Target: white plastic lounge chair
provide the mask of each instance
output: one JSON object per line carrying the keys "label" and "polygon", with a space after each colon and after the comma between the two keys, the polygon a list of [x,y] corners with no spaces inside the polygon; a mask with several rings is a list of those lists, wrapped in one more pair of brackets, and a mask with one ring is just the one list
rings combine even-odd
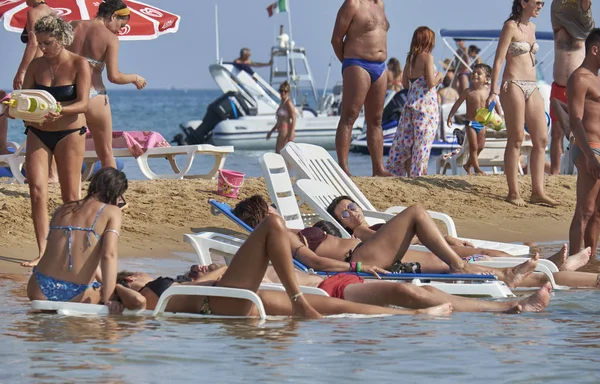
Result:
{"label": "white plastic lounge chair", "polygon": [[[138,165],[143,175],[149,179],[172,179],[197,178],[214,179],[217,175],[218,171],[224,166],[226,156],[234,151],[233,146],[223,146],[219,147],[207,144],[201,145],[192,145],[154,148],[149,148],[146,152],[136,159]],[[196,155],[209,155],[215,158],[214,164],[211,170],[205,174],[193,175],[188,175]],[[174,172],[171,174],[158,174],[152,171],[148,163],[148,158],[166,158],[169,162]],[[95,151],[85,151],[84,158],[86,169],[82,178],[84,180],[89,180],[93,172],[93,165],[99,160]],[[113,153],[115,158],[120,157],[134,157],[128,148],[114,148]],[[179,168],[175,160],[175,156],[186,156],[184,167]]]}
{"label": "white plastic lounge chair", "polygon": [[21,172],[25,159],[24,153],[25,147],[25,142],[20,146],[14,142],[8,142],[7,147],[14,149],[14,153],[4,155],[0,155],[0,167],[9,167],[13,176],[14,177],[10,179],[9,183],[15,182],[21,184],[25,183],[25,178]]}
{"label": "white plastic lounge chair", "polygon": [[[507,139],[500,139],[488,138],[484,148],[478,157],[480,167],[491,167],[494,174],[499,174],[499,169],[504,170],[504,154],[507,142]],[[453,175],[458,175],[461,168],[467,161],[469,157],[469,146],[466,134],[463,144],[459,151],[455,154],[446,158],[440,156],[436,163],[436,173],[441,174],[446,174],[447,169],[451,169]],[[530,155],[532,148],[532,141],[523,141],[521,148],[521,154],[526,157],[527,164],[529,164]],[[525,173],[519,162],[518,166],[520,175]]]}
{"label": "white plastic lounge chair", "polygon": [[[377,210],[355,184],[341,169],[337,163],[324,148],[309,144],[301,144],[290,142],[283,148],[282,155],[295,171],[297,184],[300,179],[317,180],[329,185],[337,191],[337,195],[348,195],[365,210],[376,212]],[[516,256],[529,254],[529,246],[474,239],[463,239],[472,242],[476,247],[500,250]],[[449,236],[458,237],[455,223],[450,216],[439,212],[428,211],[431,217],[444,223]],[[385,211],[385,213],[397,214],[407,208],[402,206],[392,206]],[[377,223],[373,218],[371,224]],[[300,199],[304,197],[299,194]]]}
{"label": "white plastic lounge chair", "polygon": [[[327,207],[331,201],[340,195],[334,188],[327,184],[313,180],[303,179],[296,182],[295,189],[299,196],[308,204],[323,218],[331,222],[344,234],[348,237],[350,236],[342,225],[333,218],[327,211]],[[475,261],[475,264],[498,268],[513,267],[528,260],[527,258],[513,257],[504,257],[486,261]],[[554,289],[567,289],[566,287],[558,286],[555,282],[552,273],[559,271],[554,263],[549,260],[540,259],[535,271],[546,274]],[[386,221],[392,219],[395,215],[387,213],[369,211],[362,209],[365,216],[365,222],[374,219]],[[429,251],[425,246],[412,246],[411,249],[418,249],[424,251]]]}
{"label": "white plastic lounge chair", "polygon": [[[223,287],[180,285],[174,285],[167,289],[160,297],[154,311],[147,310],[139,311],[128,311],[125,313],[134,314],[140,314],[154,316],[167,316],[190,317],[205,318],[209,317],[216,318],[234,318],[237,316],[230,316],[206,315],[182,313],[175,313],[165,312],[166,305],[172,297],[180,295],[223,297],[249,300],[257,307],[261,321],[266,319],[266,314],[261,300],[257,294],[249,290]],[[43,301],[37,300],[31,302],[31,308],[36,311],[53,311],[65,315],[108,315],[108,307],[101,305],[65,302]]]}

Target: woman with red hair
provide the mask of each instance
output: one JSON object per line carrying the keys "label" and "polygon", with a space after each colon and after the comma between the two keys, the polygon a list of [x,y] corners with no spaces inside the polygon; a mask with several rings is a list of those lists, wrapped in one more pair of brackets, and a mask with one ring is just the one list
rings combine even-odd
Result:
{"label": "woman with red hair", "polygon": [[395,175],[416,177],[427,173],[427,166],[433,141],[439,125],[439,111],[436,87],[442,82],[444,76],[436,71],[432,53],[435,43],[435,33],[427,27],[421,26],[415,30],[406,62],[407,69],[403,72],[402,81],[404,88],[409,90],[408,94],[386,165],[386,169]]}

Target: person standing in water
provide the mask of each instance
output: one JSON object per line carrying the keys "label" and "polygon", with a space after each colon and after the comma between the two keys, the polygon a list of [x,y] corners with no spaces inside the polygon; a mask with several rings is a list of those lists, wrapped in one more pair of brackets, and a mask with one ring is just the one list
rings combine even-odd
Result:
{"label": "person standing in water", "polygon": [[386,63],[387,55],[387,33],[389,26],[382,0],[345,0],[338,13],[331,41],[335,54],[342,64],[343,94],[341,115],[336,134],[336,148],[339,165],[346,174],[350,175],[348,160],[351,138],[352,128],[364,104],[368,148],[371,158],[373,176],[392,176],[383,167],[383,142],[382,117],[387,85]]}

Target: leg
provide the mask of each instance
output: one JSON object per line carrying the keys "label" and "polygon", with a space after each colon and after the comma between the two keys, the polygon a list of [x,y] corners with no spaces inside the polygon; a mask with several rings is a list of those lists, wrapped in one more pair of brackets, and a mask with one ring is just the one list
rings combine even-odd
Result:
{"label": "leg", "polygon": [[364,103],[365,113],[365,121],[367,125],[367,141],[369,153],[371,157],[373,176],[392,176],[389,172],[385,171],[383,165],[383,141],[382,118],[387,85],[387,70],[379,78],[376,82],[372,84],[368,92]]}
{"label": "leg", "polygon": [[278,131],[278,135],[276,141],[276,153],[279,154],[287,142],[286,140],[288,135],[288,129],[281,126],[280,127]]}
{"label": "leg", "polygon": [[[559,285],[575,288],[600,288],[599,284],[600,280],[600,275],[596,273],[592,273],[571,271],[561,271],[553,273],[554,280]],[[524,279],[520,286],[523,287],[538,287],[543,286],[548,283],[547,277],[540,273],[536,273],[530,275]]]}
{"label": "leg", "polygon": [[474,158],[473,166],[476,174],[481,174],[485,175],[485,172],[482,171],[479,165],[478,158],[479,154],[481,153],[485,146],[486,140],[486,131],[485,127],[481,129],[481,130],[477,135],[477,152],[475,157]]}
{"label": "leg", "polygon": [[579,252],[582,248],[584,237],[584,233],[592,216],[597,212],[595,208],[597,198],[600,191],[600,181],[593,179],[586,170],[585,165],[585,157],[582,155],[575,160],[575,164],[580,171],[577,175],[576,194],[576,205],[574,214],[569,231],[569,254],[573,255]]}
{"label": "leg", "polygon": [[83,161],[85,148],[85,136],[76,132],[67,136],[58,143],[53,154],[56,160],[63,204],[81,199],[81,169]]}
{"label": "leg", "polygon": [[530,133],[533,146],[531,153],[531,158],[530,163],[532,186],[531,203],[555,206],[559,203],[545,195],[544,190],[544,180],[546,157],[546,147],[548,144],[548,132],[545,113],[542,99],[539,91],[535,91],[526,102],[525,119]]}
{"label": "leg", "polygon": [[350,66],[345,69],[343,73],[343,95],[341,116],[338,125],[336,135],[336,147],[338,162],[343,171],[350,175],[348,164],[348,158],[351,138],[352,128],[360,113],[371,84],[370,76],[364,69],[357,66]]}
{"label": "leg", "polygon": [[505,282],[512,287],[517,286],[521,280],[535,269],[539,255],[524,263],[511,269],[504,269],[488,268],[466,263],[463,259],[458,256],[445,240],[434,221],[423,207],[417,204],[406,209],[388,222],[368,241],[361,247],[354,252],[353,261],[361,261],[371,265],[376,265],[382,267],[389,267],[395,260],[402,259],[407,250],[413,237],[417,235],[423,245],[424,245],[448,265],[452,273],[495,273],[499,279]]}
{"label": "leg", "polygon": [[505,92],[501,92],[500,99],[502,105],[505,113],[506,128],[508,137],[504,157],[505,172],[508,186],[508,193],[506,201],[517,206],[526,206],[525,202],[520,198],[518,183],[518,164],[521,144],[524,136],[525,112],[525,101],[523,91],[517,86],[513,84],[509,84]]}
{"label": "leg", "polygon": [[[451,303],[454,311],[463,312],[487,312],[540,311],[546,307],[549,301],[550,293],[548,289],[542,289],[532,296],[524,300],[508,302],[496,302],[450,295],[431,286],[420,287],[409,283],[400,283],[369,280],[362,284],[351,284],[344,291],[344,299],[361,303],[384,306],[393,305],[408,308],[418,309],[430,307],[446,303]],[[521,310],[516,309],[521,304]]]}
{"label": "leg", "polygon": [[551,168],[550,173],[553,175],[558,175],[560,172],[560,159],[563,152],[563,140],[564,134],[560,120],[555,120],[557,121],[552,121],[551,132],[551,141],[550,154]]}
{"label": "leg", "polygon": [[591,248],[591,254],[595,256],[597,247],[598,238],[600,235],[600,193],[596,197],[594,213],[589,220],[584,232],[584,246]]}
{"label": "leg", "polygon": [[10,153],[8,150],[7,145],[7,140],[8,120],[6,112],[5,114],[1,115],[0,118],[0,155],[2,155]]}
{"label": "leg", "polygon": [[27,135],[26,142],[27,149],[25,165],[30,194],[34,229],[38,246],[38,257],[31,261],[23,263],[22,266],[31,267],[36,265],[44,254],[46,246],[46,238],[49,232],[49,222],[47,205],[48,201],[48,167],[52,155],[50,151],[41,141],[37,136],[30,131]]}
{"label": "leg", "polygon": [[59,182],[58,175],[56,160],[54,156],[55,155],[53,155],[50,162],[48,172],[48,182],[51,183],[55,183]]}
{"label": "leg", "polygon": [[[289,297],[297,295],[300,291],[294,271],[292,260],[290,241],[288,235],[288,231],[282,218],[269,214],[251,234],[236,254],[227,270],[218,284],[219,286],[246,289],[257,292],[270,260]],[[215,297],[210,299],[211,306],[213,313],[222,315],[245,316],[252,312],[252,304],[244,300]],[[317,318],[321,316],[308,303],[305,297],[301,296],[290,304],[294,315],[310,318]]]}
{"label": "leg", "polygon": [[102,167],[111,167],[116,168],[116,162],[113,155],[112,146],[112,121],[111,110],[107,95],[99,95],[90,99],[88,109],[85,114],[89,129],[93,137],[95,150],[101,162]]}
{"label": "leg", "polygon": [[564,138],[569,138],[570,132],[569,119],[568,112],[568,108],[567,104],[557,99],[551,99],[551,108],[553,108],[554,115],[560,125],[564,135]]}
{"label": "leg", "polygon": [[413,120],[414,136],[414,143],[412,147],[412,153],[410,171],[410,177],[416,177],[427,174],[428,164],[432,146],[438,126],[439,120],[439,114],[437,113],[433,114],[420,111],[415,111],[413,112],[417,118]]}
{"label": "leg", "polygon": [[412,155],[412,148],[414,144],[414,131],[412,123],[412,118],[413,110],[410,108],[404,108],[399,119],[397,130],[394,139],[386,164],[386,170],[397,176],[404,176],[408,174],[409,170],[410,159]]}
{"label": "leg", "polygon": [[469,148],[469,157],[467,161],[463,167],[468,175],[472,175],[471,169],[477,160],[476,161],[478,151],[477,134],[473,128],[469,126],[465,127]]}

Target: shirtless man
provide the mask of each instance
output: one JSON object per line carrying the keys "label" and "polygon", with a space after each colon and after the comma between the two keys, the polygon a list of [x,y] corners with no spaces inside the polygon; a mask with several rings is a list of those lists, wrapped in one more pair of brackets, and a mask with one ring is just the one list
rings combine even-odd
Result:
{"label": "shirtless man", "polygon": [[[551,19],[554,35],[555,53],[553,75],[554,80],[551,92],[551,99],[555,98],[565,103],[567,102],[566,91],[567,79],[582,62],[585,55],[584,42],[586,38],[595,25],[592,17],[591,0],[553,0],[551,7]],[[560,170],[560,158],[563,152],[563,138],[568,127],[563,128],[557,116],[557,112],[552,106],[550,112],[552,121],[551,140],[551,174],[557,175]]]}
{"label": "shirtless man", "polygon": [[595,255],[597,241],[600,234],[600,109],[600,80],[597,75],[600,68],[600,29],[595,28],[591,31],[585,42],[585,57],[581,66],[574,71],[567,81],[567,95],[570,127],[575,139],[572,149],[572,157],[578,170],[577,183],[577,199],[575,213],[569,230],[570,248],[570,254],[577,253],[582,247],[582,242],[591,247],[592,255]]}
{"label": "shirtless man", "polygon": [[272,60],[267,63],[254,62],[250,60],[251,54],[251,52],[249,48],[242,48],[240,51],[240,57],[234,60],[235,65],[236,64],[243,64],[248,65],[254,67],[267,67],[272,65]]}
{"label": "shirtless man", "polygon": [[[455,84],[458,92],[461,93],[469,88],[470,69],[471,62],[469,53],[464,41],[465,40],[459,39],[454,39],[457,46],[457,53],[460,57],[463,61],[457,59],[456,60],[456,68],[457,80]],[[465,66],[462,61],[468,64]]]}
{"label": "shirtless man", "polygon": [[389,23],[385,14],[383,0],[345,0],[338,13],[331,41],[335,54],[342,64],[343,88],[342,111],[336,134],[336,149],[340,167],[350,176],[348,160],[352,128],[363,106],[365,107],[365,122],[367,126],[367,136],[368,148],[371,158],[373,176],[392,176],[383,168],[383,147],[382,116],[387,84],[386,68],[387,50],[387,34]]}

